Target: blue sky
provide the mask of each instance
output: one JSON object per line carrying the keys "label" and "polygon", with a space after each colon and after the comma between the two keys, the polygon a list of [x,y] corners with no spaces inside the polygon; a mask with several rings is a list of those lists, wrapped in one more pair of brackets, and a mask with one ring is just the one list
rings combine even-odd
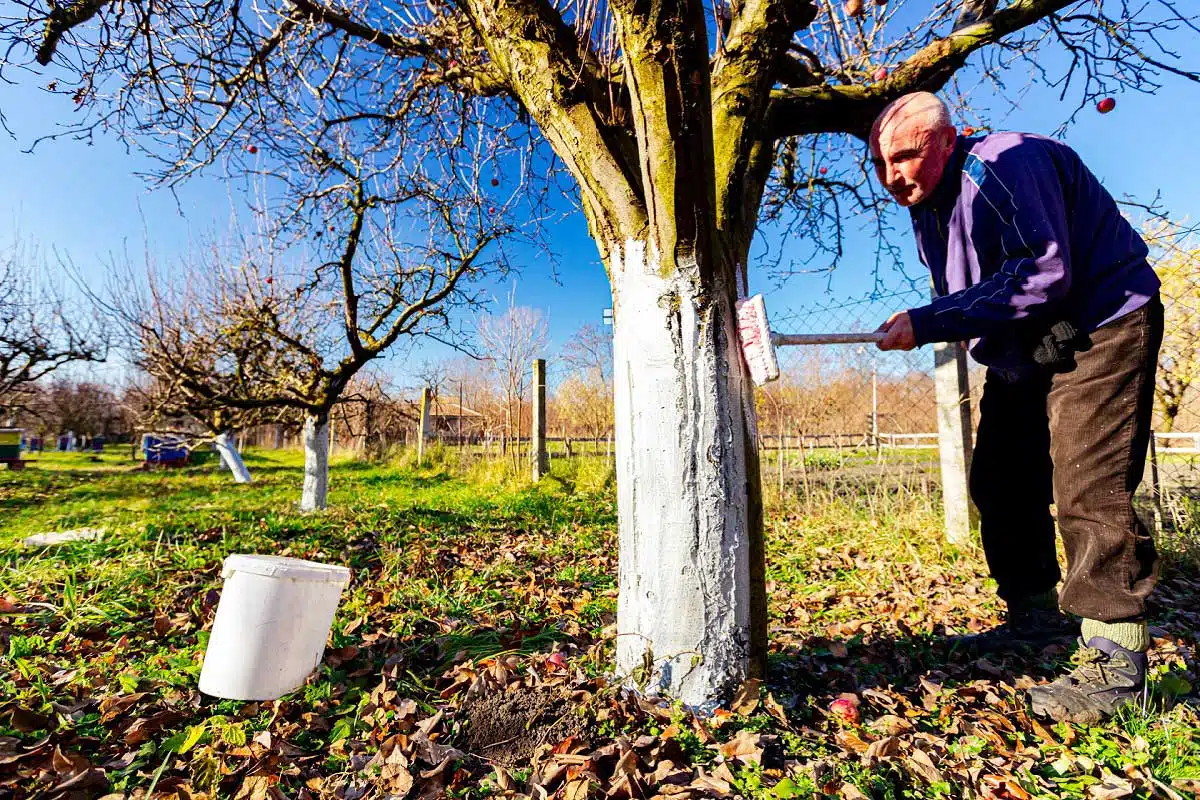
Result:
{"label": "blue sky", "polygon": [[[134,172],[147,169],[147,161],[114,139],[99,135],[93,144],[66,140],[41,143],[32,155],[24,152],[38,135],[49,133],[75,111],[69,98],[48,95],[32,84],[0,86],[0,109],[15,136],[0,139],[0,242],[18,234],[31,243],[69,255],[85,274],[99,280],[104,262],[125,249],[139,260],[144,247],[164,261],[187,251],[189,242],[227,229],[238,188],[214,172],[194,179],[174,193],[151,189]],[[1200,117],[1200,87],[1181,81],[1170,81],[1157,95],[1119,94],[1116,110],[1105,116],[1087,108],[1064,136],[1117,197],[1126,194],[1148,200],[1161,191],[1163,205],[1176,217],[1197,216],[1200,208],[1200,167],[1194,153],[1195,130]],[[532,253],[517,280],[517,302],[543,309],[550,319],[550,356],[584,323],[599,323],[610,301],[607,281],[581,215],[557,226],[551,245],[560,257],[555,280],[540,255]],[[851,242],[844,264],[832,275],[797,276],[778,288],[759,271],[752,273],[752,290],[765,291],[774,316],[800,306],[864,295],[872,287],[872,241],[864,220],[850,221]],[[1051,134],[1071,111],[1050,89],[1034,88],[1023,97],[1019,110],[991,118],[993,127]],[[905,218],[896,220],[909,274],[921,274]],[[795,243],[776,239],[765,244],[788,251]],[[403,379],[404,364],[393,363],[389,368]],[[512,279],[494,293],[503,300]],[[1013,86],[1025,83],[1020,76],[1013,76]],[[428,351],[416,359],[436,356],[436,351]]]}

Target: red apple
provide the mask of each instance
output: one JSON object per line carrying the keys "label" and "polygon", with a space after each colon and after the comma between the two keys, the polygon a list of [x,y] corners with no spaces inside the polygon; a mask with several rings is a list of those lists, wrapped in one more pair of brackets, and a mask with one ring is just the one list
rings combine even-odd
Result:
{"label": "red apple", "polygon": [[1115,108],[1116,102],[1114,98],[1110,97],[1105,97],[1098,102],[1096,107],[1099,113],[1106,114],[1110,112]]}
{"label": "red apple", "polygon": [[884,67],[880,67],[875,70],[872,77],[875,82],[880,82],[886,79],[888,75],[888,70]]}
{"label": "red apple", "polygon": [[828,170],[826,167],[823,166],[819,168],[819,172],[822,176],[823,175],[827,174]]}
{"label": "red apple", "polygon": [[493,187],[499,186],[500,182],[498,178],[493,177],[490,182]]}
{"label": "red apple", "polygon": [[844,7],[844,11],[847,16],[854,17],[862,16],[864,9],[863,0],[846,0]]}
{"label": "red apple", "polygon": [[491,214],[495,214],[497,209],[493,206],[492,206],[488,208],[488,213]]}
{"label": "red apple", "polygon": [[273,277],[269,276],[268,275],[265,279],[265,283],[269,285],[273,284]]}
{"label": "red apple", "polygon": [[334,232],[335,230],[335,226],[331,225],[328,227],[328,231],[330,232]]}
{"label": "red apple", "polygon": [[833,716],[841,720],[850,724],[857,724],[860,718],[858,708],[849,700],[844,698],[840,698],[833,701],[830,705],[830,711]]}
{"label": "red apple", "polygon": [[251,144],[246,147],[247,152],[251,154],[257,154],[257,148],[255,144]]}
{"label": "red apple", "polygon": [[554,652],[546,660],[547,666],[557,669],[567,669],[567,661],[564,655],[560,652]]}

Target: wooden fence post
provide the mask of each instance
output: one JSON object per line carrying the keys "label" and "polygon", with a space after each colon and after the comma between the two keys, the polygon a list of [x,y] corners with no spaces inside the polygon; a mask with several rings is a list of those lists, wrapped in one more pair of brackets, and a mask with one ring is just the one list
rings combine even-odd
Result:
{"label": "wooden fence post", "polygon": [[546,432],[547,411],[546,406],[546,359],[535,359],[533,363],[533,375],[534,391],[532,412],[533,416],[531,433],[532,443],[533,481],[537,483],[543,475],[548,473],[548,466]]}
{"label": "wooden fence post", "polygon": [[968,481],[972,451],[972,424],[969,381],[966,350],[959,342],[936,344],[934,348],[936,401],[944,515],[947,539],[954,544],[965,544],[970,541],[972,527],[977,521],[977,513],[970,499]]}
{"label": "wooden fence post", "polygon": [[429,433],[429,428],[431,413],[431,397],[432,393],[430,387],[424,387],[422,391],[421,399],[419,427],[417,435],[418,455],[418,462],[423,461],[426,438]]}

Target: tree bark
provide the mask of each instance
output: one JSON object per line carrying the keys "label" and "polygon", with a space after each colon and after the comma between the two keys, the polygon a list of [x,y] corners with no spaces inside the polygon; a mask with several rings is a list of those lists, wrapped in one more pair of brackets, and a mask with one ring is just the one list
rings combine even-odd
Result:
{"label": "tree bark", "polygon": [[235,483],[251,483],[252,479],[249,471],[237,450],[232,445],[230,441],[230,432],[226,431],[217,435],[214,443],[222,461],[234,476]]}
{"label": "tree bark", "polygon": [[328,476],[329,472],[329,420],[327,411],[306,413],[303,434],[305,459],[303,488],[300,509],[305,512],[325,509],[327,504]]}
{"label": "tree bark", "polygon": [[740,361],[730,299],[724,292],[704,293],[689,272],[664,266],[645,242],[632,240],[613,248],[615,394],[619,543],[617,673],[645,691],[666,693],[694,707],[711,710],[748,677],[760,675],[765,662],[765,593],[755,588],[762,583],[761,491],[756,460],[752,392]]}

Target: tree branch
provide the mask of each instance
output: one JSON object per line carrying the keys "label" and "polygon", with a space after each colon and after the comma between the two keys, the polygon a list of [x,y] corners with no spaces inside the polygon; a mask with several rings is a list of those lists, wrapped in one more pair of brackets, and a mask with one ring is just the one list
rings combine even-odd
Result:
{"label": "tree branch", "polygon": [[906,93],[919,90],[939,91],[972,52],[999,41],[1010,34],[1036,23],[1078,0],[1016,0],[1006,8],[997,12],[988,20],[931,43],[910,57],[886,79],[870,86],[852,85],[824,85],[805,88],[783,88],[773,90],[769,115],[770,134],[773,138],[820,133],[848,133],[865,139],[875,118],[888,103]]}

